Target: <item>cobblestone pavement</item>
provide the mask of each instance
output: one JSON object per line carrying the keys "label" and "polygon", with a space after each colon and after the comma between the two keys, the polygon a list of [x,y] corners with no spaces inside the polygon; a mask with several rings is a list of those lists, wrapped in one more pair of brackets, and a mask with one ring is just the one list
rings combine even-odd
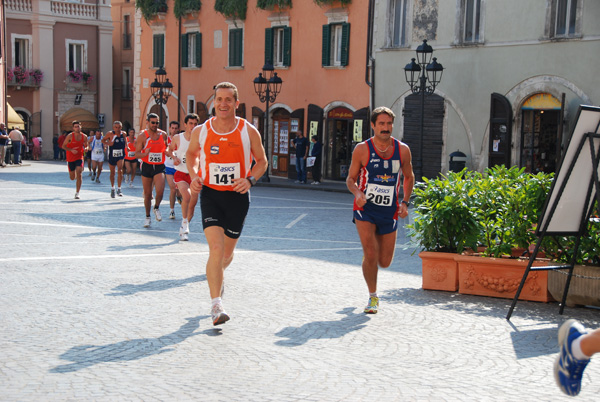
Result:
{"label": "cobblestone pavement", "polygon": [[[559,392],[551,372],[557,351],[556,330],[567,318],[576,317],[590,327],[599,327],[599,310],[569,308],[560,317],[557,304],[520,302],[510,323],[504,319],[511,301],[421,290],[420,262],[401,227],[394,264],[379,274],[380,314],[368,316],[362,313],[368,294],[360,271],[361,249],[351,218],[351,195],[346,193],[257,186],[252,192],[252,205],[234,262],[227,271],[224,304],[232,320],[221,327],[213,328],[209,315],[210,302],[204,268],[208,254],[199,219],[192,221],[190,242],[178,242],[179,209],[176,220],[168,220],[168,200],[161,205],[163,220],[145,230],[140,177],[134,189],[125,187],[123,198],[111,199],[108,173],[102,176],[103,185],[92,183],[86,171],[80,200],[74,200],[74,183],[69,181],[65,163],[32,162],[27,166],[0,171],[0,221],[4,245],[0,259],[0,399],[4,401],[125,400],[272,401],[571,401]],[[600,385],[600,361],[592,361],[585,374],[580,401],[597,401]]]}

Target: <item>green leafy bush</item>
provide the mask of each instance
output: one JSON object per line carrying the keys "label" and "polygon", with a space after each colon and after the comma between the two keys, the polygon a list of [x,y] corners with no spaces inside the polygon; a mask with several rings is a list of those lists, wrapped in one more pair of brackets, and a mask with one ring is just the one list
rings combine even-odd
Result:
{"label": "green leafy bush", "polygon": [[227,18],[232,18],[241,20],[245,20],[247,11],[247,0],[215,0],[214,10],[221,14]]}
{"label": "green leafy bush", "polygon": [[135,0],[135,7],[140,10],[144,19],[148,22],[154,18],[159,12],[167,12],[168,8],[166,0]]}
{"label": "green leafy bush", "polygon": [[199,11],[201,8],[201,0],[175,0],[174,11],[175,17],[180,18],[193,11]]}
{"label": "green leafy bush", "polygon": [[277,6],[281,9],[291,8],[292,6],[292,0],[258,0],[257,3],[257,8],[265,10],[271,10],[276,6]]}

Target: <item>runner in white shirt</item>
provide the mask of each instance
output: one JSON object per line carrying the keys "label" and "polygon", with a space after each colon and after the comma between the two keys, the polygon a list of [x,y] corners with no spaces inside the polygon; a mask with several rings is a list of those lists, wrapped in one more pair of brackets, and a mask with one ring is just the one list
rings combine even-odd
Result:
{"label": "runner in white shirt", "polygon": [[[165,168],[165,172],[166,180],[170,190],[169,198],[170,206],[170,210],[169,219],[175,219],[175,211],[174,213],[175,200],[177,199],[181,202],[181,197],[178,193],[177,188],[174,181],[175,167],[174,160],[170,157],[166,156],[165,163],[164,161]],[[179,122],[175,121],[171,121],[169,124],[168,137],[168,144],[171,144],[174,136],[180,132],[179,126]]]}
{"label": "runner in white shirt", "polygon": [[91,153],[92,167],[92,175],[91,180],[96,182],[96,183],[100,184],[100,176],[103,168],[103,164],[105,156],[105,146],[102,141],[103,136],[102,132],[99,130],[95,132],[95,136],[90,137],[88,147]]}
{"label": "runner in white shirt", "polygon": [[180,231],[180,240],[187,241],[189,232],[189,223],[193,217],[196,205],[198,201],[198,193],[191,193],[190,186],[191,181],[186,163],[186,154],[191,137],[191,132],[198,124],[199,118],[197,114],[187,114],[184,120],[184,132],[174,136],[169,146],[169,151],[173,152],[173,160],[175,168],[174,182],[177,187],[182,198],[181,206],[182,210],[182,221]]}

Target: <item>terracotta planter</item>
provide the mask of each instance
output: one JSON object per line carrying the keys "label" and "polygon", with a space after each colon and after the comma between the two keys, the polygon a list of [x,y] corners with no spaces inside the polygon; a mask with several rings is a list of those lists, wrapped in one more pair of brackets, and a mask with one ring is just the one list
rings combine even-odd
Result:
{"label": "terracotta planter", "polygon": [[422,288],[431,290],[458,291],[458,265],[454,258],[458,255],[454,253],[434,252],[429,252],[425,251],[418,254],[422,261]]}
{"label": "terracotta planter", "polygon": [[[572,307],[577,305],[600,306],[600,267],[575,265],[567,296],[566,305]],[[549,272],[548,279],[548,290],[555,300],[562,301],[563,292],[569,270],[554,270]]]}
{"label": "terracotta planter", "polygon": [[[484,296],[488,296],[512,299],[516,293],[525,270],[528,264],[528,260],[521,259],[495,258],[458,255],[454,258],[458,262],[459,284],[458,293]],[[521,300],[548,302],[553,300],[548,291],[548,271],[531,271],[519,298]],[[535,261],[533,266],[547,266],[547,261]]]}

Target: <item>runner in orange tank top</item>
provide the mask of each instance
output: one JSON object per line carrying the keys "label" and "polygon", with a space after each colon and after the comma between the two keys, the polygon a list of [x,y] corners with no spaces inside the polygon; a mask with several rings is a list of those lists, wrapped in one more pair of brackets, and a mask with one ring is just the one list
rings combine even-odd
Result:
{"label": "runner in orange tank top", "polygon": [[[261,136],[257,129],[244,119],[236,117],[235,111],[239,105],[238,92],[236,86],[226,81],[215,86],[214,104],[216,116],[193,130],[186,156],[186,163],[190,175],[192,192],[200,193],[202,217],[204,233],[209,247],[209,256],[206,267],[206,274],[212,300],[211,313],[214,325],[224,324],[229,318],[223,307],[221,298],[224,272],[232,261],[235,248],[243,227],[243,223],[249,208],[249,190],[266,171],[268,163],[262,143]],[[256,163],[250,168],[253,158]]]}
{"label": "runner in orange tank top", "polygon": [[70,180],[76,180],[76,188],[75,199],[80,199],[79,192],[81,188],[84,156],[88,148],[87,136],[81,132],[81,126],[79,121],[72,121],[73,131],[66,137],[62,147],[66,151],[66,155],[68,166]]}
{"label": "runner in orange tank top", "polygon": [[131,128],[128,131],[126,150],[125,160],[126,176],[130,180],[125,180],[129,182],[129,187],[132,188],[135,186],[133,184],[136,172],[137,166],[137,158],[135,158],[135,151],[136,153],[135,144],[135,129]]}
{"label": "runner in orange tank top", "polygon": [[167,134],[158,128],[159,120],[158,114],[150,113],[147,118],[147,129],[141,132],[136,141],[136,150],[135,157],[143,160],[141,171],[144,196],[144,203],[146,215],[144,227],[149,227],[151,223],[150,213],[152,201],[152,189],[155,188],[156,195],[155,200],[155,204],[153,209],[156,220],[161,222],[162,218],[159,207],[163,197],[165,184],[164,168],[165,155],[171,156],[171,152],[167,150]]}

